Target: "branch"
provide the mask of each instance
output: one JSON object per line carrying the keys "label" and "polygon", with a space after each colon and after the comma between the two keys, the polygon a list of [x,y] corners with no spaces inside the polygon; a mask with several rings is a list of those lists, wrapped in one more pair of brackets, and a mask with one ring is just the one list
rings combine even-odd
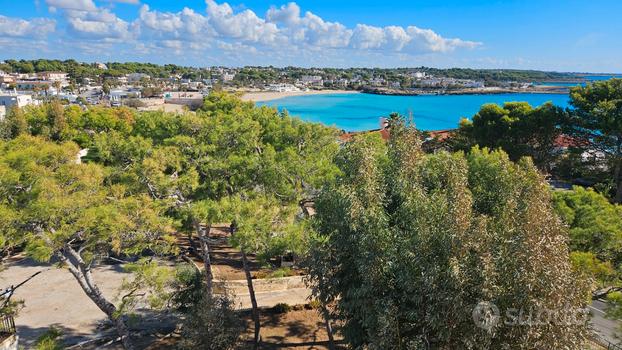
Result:
{"label": "branch", "polygon": [[41,270],[33,274],[25,280],[14,286],[7,288],[4,292],[0,293],[0,297],[3,297],[8,294],[6,298],[2,306],[3,309],[8,304],[12,296],[17,289],[22,286],[35,277],[45,271],[51,270],[49,269]]}
{"label": "branch", "polygon": [[185,255],[181,255],[182,260],[186,261],[188,263],[193,266],[198,273],[202,272],[201,271],[200,268],[191,258],[184,254]]}
{"label": "branch", "polygon": [[123,260],[116,258],[115,258],[111,256],[107,256],[106,258],[113,261],[124,264],[128,264],[131,262]]}

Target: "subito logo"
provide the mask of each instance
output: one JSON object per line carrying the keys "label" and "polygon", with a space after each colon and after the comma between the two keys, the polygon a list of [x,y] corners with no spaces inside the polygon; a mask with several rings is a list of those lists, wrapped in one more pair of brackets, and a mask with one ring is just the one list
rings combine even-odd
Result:
{"label": "subito logo", "polygon": [[481,328],[488,331],[490,330],[498,324],[500,320],[500,312],[498,308],[495,304],[486,301],[482,301],[477,304],[473,310],[472,315],[473,320],[477,327]]}

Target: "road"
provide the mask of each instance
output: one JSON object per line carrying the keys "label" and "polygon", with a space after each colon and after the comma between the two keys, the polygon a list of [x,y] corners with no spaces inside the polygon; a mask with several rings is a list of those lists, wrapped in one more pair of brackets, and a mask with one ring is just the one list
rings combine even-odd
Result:
{"label": "road", "polygon": [[592,316],[591,323],[594,331],[603,339],[613,344],[617,344],[621,342],[620,338],[622,322],[609,319],[605,317],[607,306],[605,302],[595,299],[589,307]]}

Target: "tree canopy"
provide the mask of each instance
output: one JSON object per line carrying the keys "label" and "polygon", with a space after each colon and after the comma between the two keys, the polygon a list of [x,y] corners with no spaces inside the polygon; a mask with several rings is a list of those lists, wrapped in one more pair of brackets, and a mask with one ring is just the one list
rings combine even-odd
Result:
{"label": "tree canopy", "polygon": [[565,118],[565,111],[549,102],[535,108],[524,102],[508,102],[501,106],[494,104],[486,104],[482,106],[478,113],[473,116],[472,120],[462,119],[458,133],[454,142],[456,147],[467,151],[470,147],[477,145],[493,149],[502,148],[514,162],[524,156],[530,156],[538,167],[548,170],[552,167],[554,161],[559,154],[556,150],[555,140],[561,135],[561,126]]}
{"label": "tree canopy", "polygon": [[612,79],[605,81],[599,81],[589,84],[572,88],[570,92],[572,110],[568,121],[565,126],[568,133],[582,141],[578,148],[592,153],[603,161],[609,170],[611,179],[615,188],[614,200],[618,203],[622,202],[622,79]]}
{"label": "tree canopy", "polygon": [[312,255],[310,273],[317,286],[315,295],[324,302],[335,304],[333,317],[342,321],[345,339],[351,346],[388,349],[413,348],[555,348],[582,349],[585,332],[585,323],[557,323],[553,321],[517,327],[502,321],[480,329],[473,321],[473,310],[482,300],[494,304],[505,318],[507,310],[559,310],[584,307],[588,289],[574,275],[568,255],[567,232],[553,211],[547,184],[528,158],[513,164],[504,152],[475,148],[469,154],[440,152],[432,155],[423,155],[418,144],[418,135],[400,119],[391,119],[391,139],[386,147],[367,137],[356,139],[342,149],[337,158],[342,174],[334,185],[325,189],[318,198],[316,222],[319,238]]}

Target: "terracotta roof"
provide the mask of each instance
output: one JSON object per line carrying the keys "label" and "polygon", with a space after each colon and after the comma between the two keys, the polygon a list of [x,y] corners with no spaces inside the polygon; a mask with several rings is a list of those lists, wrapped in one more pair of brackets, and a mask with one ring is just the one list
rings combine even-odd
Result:
{"label": "terracotta roof", "polygon": [[558,135],[554,142],[555,146],[562,148],[576,147],[583,146],[587,146],[589,142],[564,134]]}
{"label": "terracotta roof", "polygon": [[380,133],[381,136],[385,141],[389,139],[389,133],[387,129],[375,129],[371,130],[352,132],[346,132],[342,133],[339,137],[340,141],[344,142],[348,142],[352,140],[354,136],[370,133]]}
{"label": "terracotta roof", "polygon": [[430,138],[435,139],[439,141],[443,141],[449,138],[456,129],[443,129],[445,130],[441,130],[429,131]]}

